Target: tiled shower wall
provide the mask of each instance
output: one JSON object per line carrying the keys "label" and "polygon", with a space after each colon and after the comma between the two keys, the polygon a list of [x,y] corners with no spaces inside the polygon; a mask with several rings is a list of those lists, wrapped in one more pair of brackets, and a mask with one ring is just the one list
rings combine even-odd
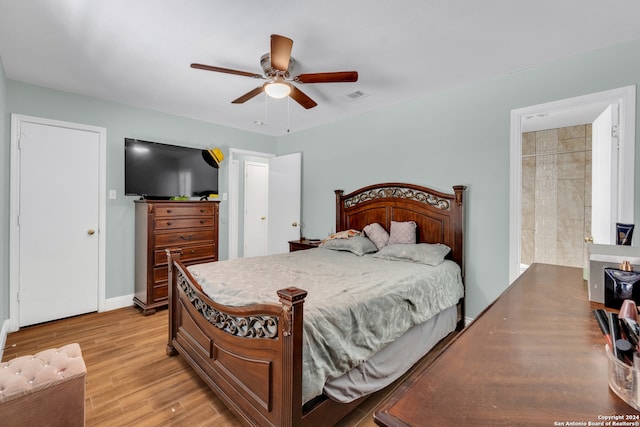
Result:
{"label": "tiled shower wall", "polygon": [[586,257],[586,248],[585,237],[590,236],[591,220],[591,124],[523,133],[522,138],[522,198],[521,263],[529,265],[535,262],[579,267],[583,267]]}

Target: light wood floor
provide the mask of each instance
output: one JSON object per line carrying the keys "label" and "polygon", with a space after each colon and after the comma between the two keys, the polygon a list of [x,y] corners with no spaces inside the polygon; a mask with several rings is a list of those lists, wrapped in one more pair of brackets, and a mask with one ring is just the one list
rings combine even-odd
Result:
{"label": "light wood floor", "polygon": [[[86,402],[86,426],[205,426],[228,427],[241,425],[237,418],[230,412],[206,385],[188,366],[181,356],[168,357],[165,352],[167,336],[168,311],[163,309],[153,315],[144,316],[134,306],[102,313],[93,313],[39,325],[23,328],[19,331],[8,335],[3,357],[3,361],[19,356],[33,354],[43,350],[75,342],[80,344],[87,369]],[[342,421],[339,426],[374,427],[373,414],[376,406],[395,388],[401,384],[402,379],[389,387],[373,395]],[[442,341],[436,349],[424,358],[414,369],[430,362],[444,345]]]}

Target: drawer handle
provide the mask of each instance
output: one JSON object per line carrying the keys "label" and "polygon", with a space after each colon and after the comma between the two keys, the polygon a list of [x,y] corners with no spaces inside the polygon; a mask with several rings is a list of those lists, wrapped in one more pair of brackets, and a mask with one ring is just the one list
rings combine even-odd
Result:
{"label": "drawer handle", "polygon": [[200,224],[205,224],[205,220],[200,220]]}
{"label": "drawer handle", "polygon": [[167,209],[167,213],[172,213],[172,210],[171,209]]}
{"label": "drawer handle", "polygon": [[206,211],[204,209],[200,209],[200,213],[204,213]]}
{"label": "drawer handle", "polygon": [[167,222],[167,224],[166,222],[167,226],[171,226],[172,224],[172,222]]}
{"label": "drawer handle", "polygon": [[193,239],[193,235],[189,234],[191,235],[185,236],[180,236],[179,235],[180,239],[189,241]]}

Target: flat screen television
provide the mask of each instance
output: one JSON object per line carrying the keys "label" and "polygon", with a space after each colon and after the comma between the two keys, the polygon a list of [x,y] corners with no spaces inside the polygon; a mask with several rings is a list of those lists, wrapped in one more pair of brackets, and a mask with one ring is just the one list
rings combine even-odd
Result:
{"label": "flat screen television", "polygon": [[218,193],[218,169],[217,164],[206,150],[172,145],[129,138],[125,138],[125,195],[138,195],[146,199],[168,199],[181,196],[194,197],[200,197]]}

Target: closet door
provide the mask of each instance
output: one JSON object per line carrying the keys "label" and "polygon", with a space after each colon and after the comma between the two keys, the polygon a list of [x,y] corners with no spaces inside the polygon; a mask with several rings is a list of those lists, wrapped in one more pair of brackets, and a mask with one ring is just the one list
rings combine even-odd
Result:
{"label": "closet door", "polygon": [[274,157],[269,159],[269,200],[268,243],[267,253],[272,254],[288,252],[289,248],[288,241],[297,240],[301,238],[301,225],[300,221],[301,207],[301,152]]}
{"label": "closet door", "polygon": [[19,215],[18,220],[19,248],[18,275],[19,327],[89,312],[97,311],[99,298],[99,183],[100,135],[96,132],[40,123],[22,122],[20,126],[19,157]]}

